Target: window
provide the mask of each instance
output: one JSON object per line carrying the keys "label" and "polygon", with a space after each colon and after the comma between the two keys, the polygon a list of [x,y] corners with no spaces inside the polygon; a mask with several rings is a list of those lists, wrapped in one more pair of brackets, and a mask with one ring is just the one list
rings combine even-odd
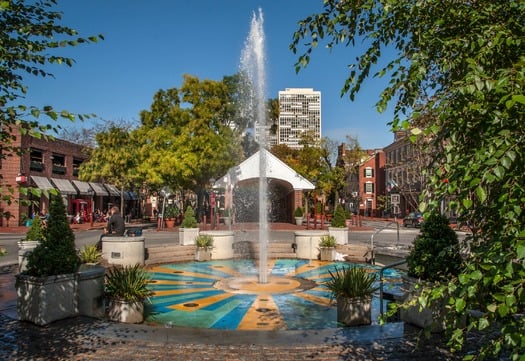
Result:
{"label": "window", "polygon": [[51,157],[52,163],[52,172],[53,174],[57,174],[64,175],[66,172],[65,162],[65,158],[64,155],[55,154]]}
{"label": "window", "polygon": [[43,156],[43,152],[40,150],[36,149],[32,149],[30,153],[30,170],[33,171],[38,171],[40,172],[44,170]]}
{"label": "window", "polygon": [[365,193],[369,194],[373,194],[374,192],[374,183],[372,182],[365,182]]}
{"label": "window", "polygon": [[373,176],[373,168],[371,167],[366,167],[364,170],[364,177],[367,178],[372,178]]}

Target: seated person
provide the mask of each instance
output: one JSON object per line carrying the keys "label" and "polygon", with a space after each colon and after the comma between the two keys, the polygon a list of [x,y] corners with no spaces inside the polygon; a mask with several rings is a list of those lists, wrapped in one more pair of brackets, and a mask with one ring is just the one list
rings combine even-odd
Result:
{"label": "seated person", "polygon": [[125,224],[124,220],[121,215],[118,207],[115,206],[110,209],[110,216],[107,223],[106,227],[104,228],[104,232],[101,236],[99,241],[97,244],[97,249],[102,249],[102,237],[120,236],[124,236],[125,230]]}

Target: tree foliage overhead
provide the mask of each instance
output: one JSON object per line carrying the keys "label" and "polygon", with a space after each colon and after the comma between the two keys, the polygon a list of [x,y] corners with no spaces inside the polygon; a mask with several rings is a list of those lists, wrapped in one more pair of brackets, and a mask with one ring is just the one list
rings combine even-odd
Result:
{"label": "tree foliage overhead", "polygon": [[[74,29],[61,25],[62,13],[53,10],[57,0],[28,1],[18,0],[0,1],[0,143],[2,147],[0,154],[1,158],[17,153],[21,154],[25,150],[13,145],[14,136],[13,127],[18,127],[22,134],[29,134],[37,138],[48,137],[51,130],[56,132],[58,125],[43,124],[38,121],[40,115],[45,115],[51,120],[65,119],[74,120],[76,116],[66,110],[55,111],[51,105],[41,108],[25,103],[25,98],[29,91],[25,81],[27,77],[49,77],[53,75],[45,68],[50,65],[63,65],[71,66],[75,63],[72,58],[61,56],[58,51],[63,48],[72,47],[85,43],[96,42],[104,37],[100,35],[86,38],[80,37]],[[2,185],[3,200],[9,203],[13,189],[9,186]],[[40,196],[40,189],[31,189],[36,196]],[[77,115],[81,119],[90,115]],[[27,193],[27,189],[21,189],[21,193]],[[6,187],[10,194],[3,192]]]}
{"label": "tree foliage overhead", "polygon": [[381,92],[377,106],[381,112],[390,101],[395,102],[393,127],[425,126],[413,130],[413,134],[429,138],[433,158],[427,171],[428,181],[422,207],[436,208],[444,197],[455,197],[458,214],[474,226],[466,268],[458,277],[431,291],[429,298],[448,297],[450,308],[459,318],[474,309],[483,311],[481,318],[472,318],[466,327],[452,330],[451,340],[457,348],[462,345],[468,332],[474,330],[484,331],[492,326],[499,327],[500,333],[486,334],[492,340],[481,350],[480,357],[505,350],[517,358],[525,354],[525,321],[515,315],[525,309],[525,261],[525,186],[524,134],[525,84],[525,2],[519,0],[437,1],[324,0],[324,10],[301,21],[290,48],[294,51],[301,51],[297,64],[298,69],[308,64],[313,50],[319,43],[326,43],[328,47],[362,44],[366,47],[355,59],[349,59],[349,73],[342,89],[352,100],[369,76],[388,77],[388,86]]}

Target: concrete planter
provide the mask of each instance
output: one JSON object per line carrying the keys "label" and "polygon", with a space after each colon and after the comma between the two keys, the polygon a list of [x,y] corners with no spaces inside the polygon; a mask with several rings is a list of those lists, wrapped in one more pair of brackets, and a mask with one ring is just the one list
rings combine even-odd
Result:
{"label": "concrete planter", "polygon": [[180,228],[179,229],[179,241],[180,245],[194,245],[196,237],[199,235],[199,228],[186,228],[182,227]]}
{"label": "concrete planter", "polygon": [[210,261],[212,258],[212,249],[208,247],[197,247],[196,252],[195,260],[201,262]]}
{"label": "concrete planter", "polygon": [[105,316],[104,301],[104,286],[105,268],[97,265],[81,265],[77,273],[78,287],[78,306],[79,314],[85,316],[97,318],[102,318]]}
{"label": "concrete planter", "polygon": [[301,226],[303,222],[303,217],[295,217],[295,219],[296,225]]}
{"label": "concrete planter", "polygon": [[371,298],[357,298],[337,297],[337,321],[347,326],[352,326],[371,325]]}
{"label": "concrete planter", "polygon": [[329,235],[334,237],[336,240],[336,244],[344,245],[348,243],[348,228],[344,227],[328,227]]}
{"label": "concrete planter", "polygon": [[40,242],[38,241],[18,241],[18,272],[20,273],[26,270],[27,268],[27,258],[32,251],[38,246]]}
{"label": "concrete planter", "polygon": [[128,265],[132,266],[136,264],[144,265],[145,259],[145,236],[138,236],[133,237],[102,237],[102,257],[111,265],[121,265],[125,266]]}
{"label": "concrete planter", "polygon": [[20,321],[29,321],[41,326],[46,325],[54,321],[60,320],[78,315],[77,289],[78,285],[76,274],[70,274],[60,275],[45,277],[36,277],[24,275],[17,275],[15,285],[17,296],[17,310]]}
{"label": "concrete planter", "polygon": [[322,236],[328,235],[329,234],[325,231],[306,230],[308,231],[296,231],[295,236],[296,252],[297,258],[306,259],[317,259],[318,247],[319,243]]}
{"label": "concrete planter", "polygon": [[319,248],[320,252],[320,260],[323,261],[334,261],[336,257],[336,249],[333,247],[321,247]]}
{"label": "concrete planter", "polygon": [[206,231],[199,234],[205,235],[209,235],[213,237],[213,246],[211,250],[211,256],[214,260],[225,259],[230,259],[234,258],[234,251],[233,247],[234,237],[234,231]]}
{"label": "concrete planter", "polygon": [[144,306],[143,302],[131,302],[120,300],[111,299],[109,303],[108,318],[113,321],[124,323],[142,323],[144,319],[143,312],[144,314]]}

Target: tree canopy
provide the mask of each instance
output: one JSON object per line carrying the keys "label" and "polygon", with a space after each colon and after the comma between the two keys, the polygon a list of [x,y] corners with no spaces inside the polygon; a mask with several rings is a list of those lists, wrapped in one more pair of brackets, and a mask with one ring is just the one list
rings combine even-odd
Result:
{"label": "tree canopy", "polygon": [[307,66],[314,48],[322,42],[329,46],[354,46],[359,41],[366,49],[349,61],[349,73],[341,91],[352,99],[369,76],[388,77],[388,86],[380,93],[377,108],[382,112],[390,101],[395,103],[393,126],[409,128],[414,135],[428,138],[432,159],[426,171],[429,180],[420,208],[435,209],[444,197],[452,197],[460,218],[474,226],[466,267],[458,277],[434,289],[423,300],[446,297],[451,311],[459,318],[474,310],[482,311],[481,318],[470,318],[467,327],[451,330],[451,340],[455,348],[462,345],[468,332],[474,330],[482,331],[498,326],[501,333],[486,333],[491,340],[481,351],[481,357],[494,353],[510,352],[515,359],[523,357],[525,346],[525,321],[515,315],[525,308],[524,280],[525,276],[525,213],[523,206],[525,199],[525,166],[524,77],[525,2],[519,0],[437,1],[324,0],[324,11],[301,20],[290,47],[295,52],[300,51],[296,69]]}

